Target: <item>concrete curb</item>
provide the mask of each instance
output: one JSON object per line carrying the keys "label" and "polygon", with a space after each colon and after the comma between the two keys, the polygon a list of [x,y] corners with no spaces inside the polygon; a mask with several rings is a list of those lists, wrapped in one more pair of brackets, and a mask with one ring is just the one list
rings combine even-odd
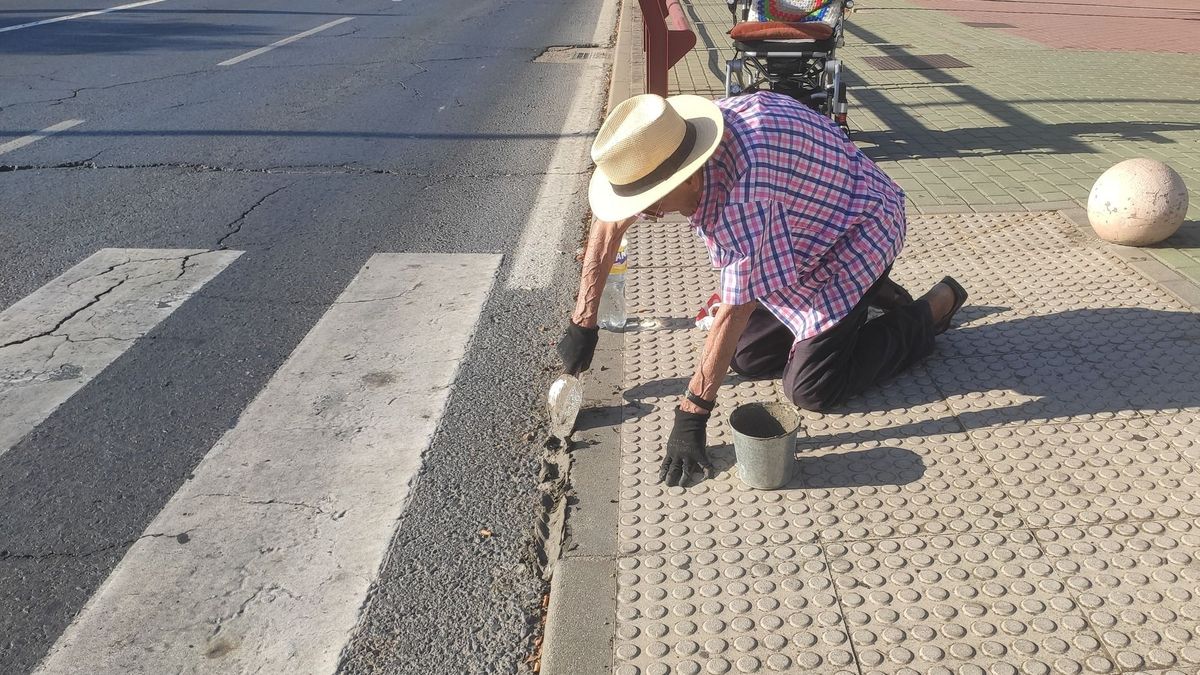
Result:
{"label": "concrete curb", "polygon": [[[618,499],[621,441],[620,430],[624,401],[622,394],[624,335],[603,331],[591,368],[585,375],[585,406],[579,418],[570,448],[571,464],[562,555],[554,564],[543,640],[540,672],[549,675],[606,675],[612,672],[616,617],[616,578]],[[634,53],[633,26],[636,6],[632,0],[622,0],[616,30],[612,75],[606,112],[634,93]]]}

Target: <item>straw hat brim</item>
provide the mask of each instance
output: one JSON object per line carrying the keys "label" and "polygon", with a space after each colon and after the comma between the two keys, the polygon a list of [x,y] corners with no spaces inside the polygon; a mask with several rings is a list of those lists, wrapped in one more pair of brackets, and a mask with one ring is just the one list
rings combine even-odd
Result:
{"label": "straw hat brim", "polygon": [[655,204],[703,166],[717,148],[723,136],[724,122],[720,108],[707,98],[693,95],[678,95],[664,99],[682,118],[691,123],[696,130],[696,137],[693,148],[677,170],[666,178],[634,194],[618,195],[601,168],[597,166],[589,186],[589,201],[594,217],[607,221],[620,221],[635,215]]}

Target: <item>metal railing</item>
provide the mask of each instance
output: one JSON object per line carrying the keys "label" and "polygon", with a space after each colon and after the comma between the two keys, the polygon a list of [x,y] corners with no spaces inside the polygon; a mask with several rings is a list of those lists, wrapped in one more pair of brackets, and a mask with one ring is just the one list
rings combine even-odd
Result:
{"label": "metal railing", "polygon": [[695,34],[690,28],[680,0],[639,0],[643,17],[644,37],[644,49],[646,56],[646,92],[666,97],[668,93],[668,70],[695,46],[697,39]]}

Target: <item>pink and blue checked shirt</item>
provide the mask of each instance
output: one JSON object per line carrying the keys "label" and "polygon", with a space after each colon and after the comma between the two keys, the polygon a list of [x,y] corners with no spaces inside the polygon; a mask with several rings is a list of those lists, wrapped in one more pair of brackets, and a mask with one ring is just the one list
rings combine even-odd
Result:
{"label": "pink and blue checked shirt", "polygon": [[906,231],[903,191],[843,135],[833,122],[786,96],[762,92],[716,101],[724,115],[725,133],[721,144],[703,169],[704,185],[697,211],[690,219],[705,241],[713,266],[721,268],[721,301],[739,305],[756,299],[791,329],[798,341],[809,338],[829,329],[846,316],[901,252]]}

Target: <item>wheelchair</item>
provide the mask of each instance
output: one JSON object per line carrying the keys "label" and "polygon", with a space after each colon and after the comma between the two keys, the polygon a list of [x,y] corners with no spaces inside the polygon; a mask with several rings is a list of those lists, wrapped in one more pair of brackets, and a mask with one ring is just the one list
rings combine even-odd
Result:
{"label": "wheelchair", "polygon": [[832,120],[849,136],[847,94],[840,61],[836,57],[836,48],[843,44],[843,25],[846,11],[853,7],[853,0],[831,0],[822,20],[791,23],[768,21],[750,21],[751,6],[754,0],[725,0],[736,24],[730,32],[735,53],[726,63],[725,82],[725,96],[768,90],[790,96]]}

